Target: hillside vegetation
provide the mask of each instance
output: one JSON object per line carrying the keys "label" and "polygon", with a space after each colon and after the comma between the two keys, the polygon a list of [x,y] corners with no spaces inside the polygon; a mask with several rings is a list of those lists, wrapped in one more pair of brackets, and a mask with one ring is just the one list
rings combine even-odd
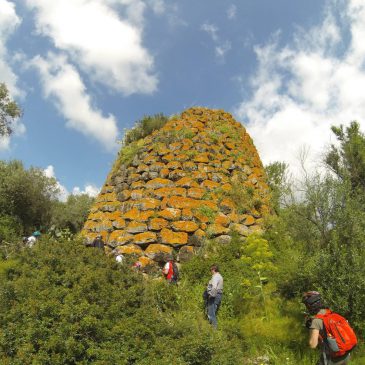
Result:
{"label": "hillside vegetation", "polygon": [[[2,236],[0,270],[0,364],[81,364],[196,365],[203,364],[226,365],[236,364],[307,365],[315,363],[318,353],[308,349],[301,294],[304,290],[320,290],[331,308],[345,316],[356,330],[361,343],[353,354],[351,365],[365,364],[365,355],[361,341],[365,334],[365,179],[365,137],[355,121],[350,126],[332,128],[339,144],[330,147],[325,156],[326,171],[319,174],[305,174],[301,182],[293,182],[288,177],[286,165],[278,162],[266,167],[275,214],[266,218],[263,224],[264,234],[251,232],[245,240],[236,232],[227,246],[208,238],[204,246],[197,248],[195,256],[181,266],[181,279],[179,285],[168,285],[158,274],[149,276],[132,269],[133,257],[127,257],[123,264],[116,263],[113,256],[105,255],[92,248],[86,248],[76,234],[87,216],[84,209],[79,209],[79,215],[65,217],[67,209],[55,208],[53,195],[48,190],[39,192],[50,205],[41,227],[37,221],[22,215],[21,200],[13,200],[11,210],[4,203],[0,204],[0,227]],[[218,330],[214,331],[205,318],[202,294],[209,277],[209,266],[216,262],[225,280],[223,300],[218,316]],[[30,229],[42,228],[44,234],[52,223],[60,225],[59,233],[68,228],[69,235],[43,235],[32,249],[19,246],[19,235]],[[19,164],[2,162],[0,173],[0,188],[10,195],[9,171],[27,171]],[[30,186],[18,184],[19,194],[26,196]]]}

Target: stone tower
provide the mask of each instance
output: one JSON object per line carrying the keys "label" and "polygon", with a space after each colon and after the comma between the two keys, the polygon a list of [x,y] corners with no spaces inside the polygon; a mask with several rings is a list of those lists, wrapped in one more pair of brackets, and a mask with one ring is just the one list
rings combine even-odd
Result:
{"label": "stone tower", "polygon": [[170,118],[163,127],[144,138],[133,142],[122,148],[85,224],[82,234],[90,241],[100,233],[110,248],[125,255],[136,255],[144,267],[166,260],[166,255],[176,252],[182,261],[187,258],[208,238],[216,240],[219,244],[229,244],[233,231],[244,237],[255,231],[260,231],[265,215],[269,214],[269,189],[265,181],[265,175],[261,161],[250,137],[243,126],[224,111],[195,107],[185,111],[178,117]]}

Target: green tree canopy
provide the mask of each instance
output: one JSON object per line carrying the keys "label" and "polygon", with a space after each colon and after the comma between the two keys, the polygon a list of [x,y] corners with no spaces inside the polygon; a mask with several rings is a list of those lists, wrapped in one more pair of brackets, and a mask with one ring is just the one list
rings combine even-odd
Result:
{"label": "green tree canopy", "polygon": [[49,225],[51,219],[52,205],[56,197],[58,190],[55,179],[46,177],[41,169],[32,167],[27,170],[20,161],[15,160],[10,162],[0,161],[0,216],[9,216],[13,217],[20,222],[24,229],[24,233],[28,233],[34,229]]}
{"label": "green tree canopy", "polygon": [[69,229],[72,233],[76,233],[81,230],[83,225],[87,218],[89,211],[94,200],[95,199],[86,194],[82,194],[80,195],[69,195],[66,202],[61,202],[59,201],[55,202],[52,215],[52,224],[59,229]]}
{"label": "green tree canopy", "polygon": [[332,126],[332,130],[340,144],[338,146],[332,145],[325,158],[326,165],[342,179],[349,179],[353,188],[353,189],[360,188],[365,189],[365,135],[360,130],[359,122],[353,121],[348,128],[344,128],[342,124],[340,127]]}
{"label": "green tree canopy", "polygon": [[8,89],[4,83],[0,83],[0,136],[9,135],[12,133],[12,125],[15,119],[20,117],[22,113],[21,110],[15,101],[11,99]]}

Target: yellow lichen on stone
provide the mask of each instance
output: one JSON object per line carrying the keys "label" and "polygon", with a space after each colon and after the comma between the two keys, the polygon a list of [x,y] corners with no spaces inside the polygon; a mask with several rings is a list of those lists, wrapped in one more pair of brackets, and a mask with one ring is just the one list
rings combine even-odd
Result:
{"label": "yellow lichen on stone", "polygon": [[139,256],[143,254],[143,250],[138,246],[134,244],[131,244],[123,246],[118,246],[115,251],[119,254],[132,255],[137,255]]}
{"label": "yellow lichen on stone", "polygon": [[134,235],[133,240],[134,243],[137,244],[144,244],[157,242],[157,237],[155,233],[151,232],[143,232],[145,233],[141,233]]}
{"label": "yellow lichen on stone", "polygon": [[187,244],[188,240],[188,234],[185,232],[174,232],[168,229],[164,228],[161,232],[161,242],[165,244],[176,245],[182,245]]}
{"label": "yellow lichen on stone", "polygon": [[124,230],[115,230],[109,235],[108,242],[118,245],[122,245],[132,241],[133,235]]}
{"label": "yellow lichen on stone", "polygon": [[167,208],[159,212],[159,216],[168,220],[174,220],[179,219],[181,215],[181,210],[179,209],[171,208]]}
{"label": "yellow lichen on stone", "polygon": [[133,142],[122,149],[100,193],[91,209],[82,233],[89,242],[98,234],[102,234],[107,244],[117,251],[121,248],[139,253],[148,265],[165,260],[167,252],[178,251],[179,257],[186,258],[194,252],[192,245],[202,245],[206,236],[220,243],[229,243],[232,232],[236,232],[243,237],[252,232],[261,232],[265,217],[271,214],[270,201],[270,191],[266,181],[266,175],[256,149],[245,128],[230,115],[222,110],[212,110],[195,106],[185,111],[178,117],[172,118],[159,130],[154,131],[143,139]]}
{"label": "yellow lichen on stone", "polygon": [[173,248],[170,246],[159,244],[150,244],[145,251],[145,253],[147,256],[154,255],[157,253],[161,253],[170,254],[173,252]]}
{"label": "yellow lichen on stone", "polygon": [[176,231],[189,232],[189,233],[194,232],[199,228],[198,224],[193,221],[175,221],[177,222],[172,222],[171,226],[175,232]]}
{"label": "yellow lichen on stone", "polygon": [[148,226],[149,230],[155,231],[159,231],[163,228],[167,227],[169,223],[168,222],[168,221],[162,218],[154,218],[149,221],[149,225]]}

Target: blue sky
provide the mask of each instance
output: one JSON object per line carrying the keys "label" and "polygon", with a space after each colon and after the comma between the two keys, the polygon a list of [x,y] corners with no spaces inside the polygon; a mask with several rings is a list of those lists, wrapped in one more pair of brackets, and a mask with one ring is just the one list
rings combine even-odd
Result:
{"label": "blue sky", "polygon": [[16,122],[14,136],[0,139],[0,159],[21,159],[26,166],[40,167],[50,176],[55,176],[63,189],[63,194],[85,192],[95,194],[102,185],[116,156],[124,131],[145,115],[160,113],[171,115],[195,105],[224,109],[232,113],[249,131],[265,164],[276,160],[288,162],[294,172],[297,168],[299,155],[306,151],[311,163],[319,162],[324,149],[332,141],[330,125],[348,124],[352,120],[358,120],[364,127],[365,115],[365,2],[361,0],[311,0],[303,1],[281,0],[242,0],[238,1],[208,0],[0,0],[0,81],[6,83],[24,111],[24,117]]}

